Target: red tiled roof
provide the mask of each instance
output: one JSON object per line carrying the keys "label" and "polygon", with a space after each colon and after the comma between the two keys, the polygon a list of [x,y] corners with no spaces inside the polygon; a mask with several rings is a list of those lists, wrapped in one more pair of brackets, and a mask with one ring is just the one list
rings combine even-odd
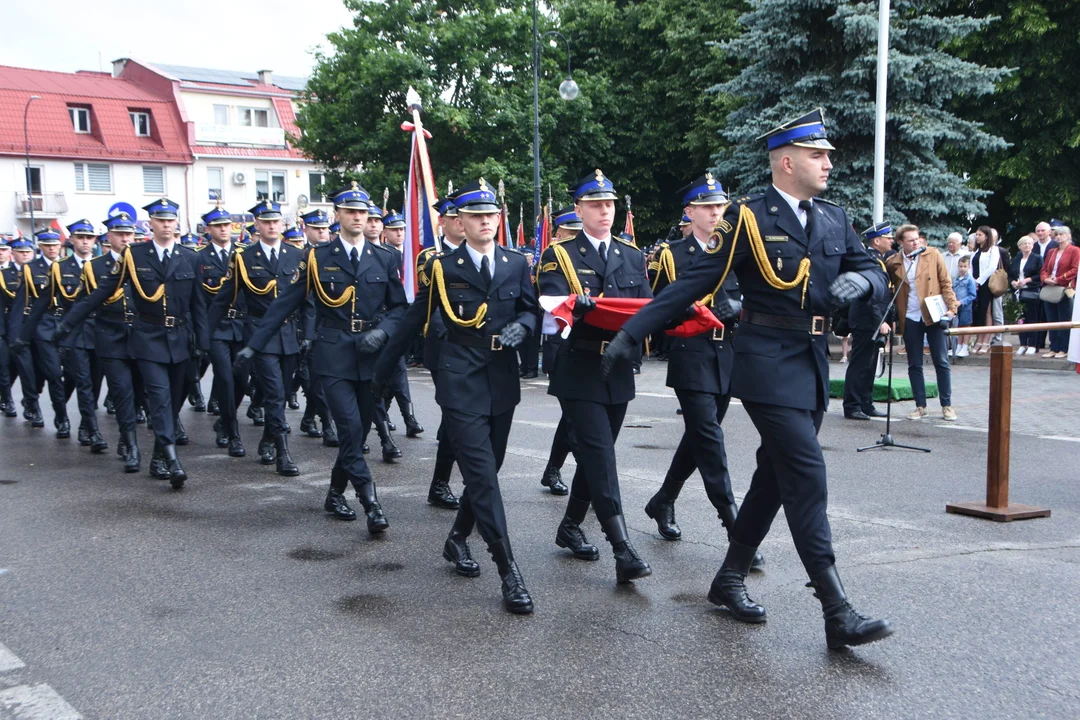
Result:
{"label": "red tiled roof", "polygon": [[[136,84],[101,73],[66,73],[0,66],[0,155],[24,155],[23,113],[30,95],[41,96],[29,107],[28,134],[31,156],[79,159],[108,159],[117,161],[172,163],[185,164],[192,160],[186,141],[186,131],[182,126],[171,97],[161,97]],[[91,134],[75,133],[68,111],[68,105],[91,107]],[[151,137],[136,137],[128,109],[149,111],[151,115]]]}

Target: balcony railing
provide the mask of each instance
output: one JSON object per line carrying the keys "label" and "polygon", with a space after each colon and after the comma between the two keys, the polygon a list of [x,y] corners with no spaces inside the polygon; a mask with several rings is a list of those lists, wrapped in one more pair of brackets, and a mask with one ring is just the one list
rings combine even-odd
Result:
{"label": "balcony railing", "polygon": [[195,139],[197,144],[213,144],[246,145],[285,147],[285,133],[283,128],[263,127],[251,127],[227,125],[203,124],[197,124],[195,128]]}
{"label": "balcony railing", "polygon": [[17,192],[15,199],[15,211],[17,216],[21,218],[29,218],[31,211],[31,202],[35,216],[42,217],[55,217],[63,215],[69,210],[64,193],[60,192],[37,194],[30,196],[24,192]]}

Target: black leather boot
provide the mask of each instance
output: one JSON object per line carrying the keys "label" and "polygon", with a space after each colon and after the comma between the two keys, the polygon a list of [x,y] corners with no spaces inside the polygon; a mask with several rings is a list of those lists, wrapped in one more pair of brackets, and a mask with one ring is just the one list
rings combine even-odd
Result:
{"label": "black leather boot", "polygon": [[480,575],[480,568],[478,563],[472,558],[466,536],[452,530],[444,543],[443,558],[448,561],[454,563],[456,573],[465,577],[476,577]]}
{"label": "black leather boot", "polygon": [[810,577],[810,585],[815,589],[815,595],[821,603],[824,617],[826,638],[829,649],[837,649],[847,646],[855,646],[870,643],[887,637],[893,633],[894,629],[888,620],[876,620],[858,613],[848,600],[835,567],[831,567]]}
{"label": "black leather boot", "polygon": [[10,418],[14,418],[18,416],[18,413],[10,394],[10,387],[3,394],[4,399],[2,404],[2,408],[4,416]]}
{"label": "black leather boot", "polygon": [[713,580],[708,595],[708,600],[715,605],[727,608],[735,619],[749,623],[764,623],[767,618],[765,608],[754,602],[748,595],[744,580],[751,567],[757,549],[729,539],[729,548],[722,565]]}
{"label": "black leather boot", "polygon": [[560,469],[555,467],[549,463],[546,467],[543,475],[541,479],[541,485],[550,489],[551,494],[558,496],[566,496],[569,492],[568,487],[562,482]]}
{"label": "black leather boot", "polygon": [[45,424],[40,406],[37,402],[35,402],[28,404],[27,411],[30,415],[29,419],[31,423],[32,428],[44,428]]}
{"label": "black leather boot", "polygon": [[288,436],[283,433],[274,439],[276,454],[276,472],[280,475],[290,477],[300,475],[299,469],[292,459],[289,450],[287,440]]}
{"label": "black leather boot", "polygon": [[138,406],[136,408],[136,424],[146,424],[147,420],[147,415],[144,407]]}
{"label": "black leather boot", "polygon": [[682,533],[675,520],[674,509],[674,502],[667,497],[662,490],[652,497],[645,506],[645,513],[651,518],[656,521],[658,532],[664,539],[673,541],[681,539]]}
{"label": "black leather boot", "polygon": [[84,424],[80,424],[77,430],[77,440],[80,446],[85,447],[90,446],[90,431]]}
{"label": "black leather boot", "polygon": [[430,485],[427,500],[428,503],[437,507],[456,510],[460,507],[460,500],[452,491],[449,484],[449,472],[443,473],[439,472],[440,468],[437,466]]}
{"label": "black leather boot", "polygon": [[323,437],[323,431],[319,429],[318,425],[315,418],[313,403],[309,401],[306,406],[300,425],[300,431],[308,437],[317,438]]}
{"label": "black leather boot", "polygon": [[239,429],[239,421],[234,419],[229,430],[227,443],[228,449],[228,455],[231,457],[243,457],[247,454],[242,442]]}
{"label": "black leather boot", "polygon": [[61,439],[66,439],[70,438],[70,422],[66,414],[66,410],[58,412],[54,420],[54,424],[56,428],[56,438]]}
{"label": "black leather boot", "polygon": [[216,398],[211,397],[207,404],[207,412],[212,415],[220,416],[220,404]]}
{"label": "black leather boot", "polygon": [[382,457],[384,462],[391,463],[395,460],[402,457],[402,453],[394,442],[390,431],[385,420],[384,422],[376,424],[376,428],[379,435],[382,449]]}
{"label": "black leather boot", "polygon": [[413,405],[410,401],[402,410],[404,422],[406,429],[406,434],[408,438],[415,438],[424,432],[423,426],[419,424],[415,417]]}
{"label": "black leather boot", "polygon": [[335,423],[328,413],[322,417],[322,424],[323,428],[322,432],[323,442],[324,446],[331,447],[338,447],[340,443]]}
{"label": "black leather boot", "polygon": [[265,425],[265,412],[263,407],[250,405],[246,413],[247,417],[251,419],[254,425],[260,427]]}
{"label": "black leather boot", "polygon": [[298,410],[300,406],[299,405],[296,392],[294,392],[289,395],[287,402],[288,409],[294,410]]}
{"label": "black leather boot", "polygon": [[118,456],[122,459],[126,453],[126,447],[125,434],[121,433],[120,439],[118,440],[116,452]]}
{"label": "black leather boot", "polygon": [[601,523],[607,537],[612,546],[616,564],[616,575],[618,584],[624,584],[636,579],[652,575],[651,569],[647,563],[639,557],[629,540],[624,517],[620,515],[615,515]]}
{"label": "black leather boot", "polygon": [[[738,510],[735,504],[721,506],[718,510],[718,515],[730,538],[730,533],[733,531],[737,517]],[[754,559],[750,566],[750,571],[761,571],[765,564],[765,559],[759,550],[755,555]]]}
{"label": "black leather boot", "polygon": [[194,412],[205,412],[207,408],[200,384],[196,383],[192,392],[188,397],[188,401]]}
{"label": "black leather boot", "polygon": [[502,591],[504,607],[513,614],[531,614],[534,609],[534,605],[514,560],[508,539],[504,538],[488,545],[488,549],[497,566],[502,583]]}
{"label": "black leather boot", "polygon": [[355,511],[349,506],[343,493],[330,488],[324,503],[324,508],[327,512],[332,513],[335,518],[347,521],[355,520],[357,516]]}
{"label": "black leather boot", "polygon": [[364,508],[367,519],[367,527],[370,534],[379,534],[388,529],[389,523],[378,501],[374,481],[368,481],[357,490],[357,496]]}
{"label": "black leather boot", "polygon": [[104,401],[104,405],[107,415],[115,415],[115,405],[111,399],[107,396]]}
{"label": "black leather boot", "polygon": [[258,453],[260,457],[260,463],[264,465],[272,465],[276,463],[276,458],[274,440],[268,434],[265,428],[259,443],[258,449]]}
{"label": "black leather boot", "polygon": [[90,428],[89,444],[91,453],[96,454],[102,453],[108,450],[108,444],[96,426]]}
{"label": "black leather boot", "polygon": [[187,479],[186,473],[183,469],[177,457],[175,445],[163,445],[162,450],[167,466],[168,478],[172,487],[177,490],[181,489]]}
{"label": "black leather boot", "polygon": [[589,543],[580,526],[587,514],[590,503],[570,496],[567,508],[558,529],[555,542],[558,547],[569,549],[576,558],[589,561],[599,560],[599,552],[597,547]]}
{"label": "black leather boot", "polygon": [[162,480],[169,480],[169,472],[167,463],[161,446],[155,438],[154,448],[149,466],[149,474],[153,479]]}
{"label": "black leather boot", "polygon": [[185,446],[189,444],[190,440],[185,428],[179,418],[178,416],[174,420],[175,433],[174,438],[176,446]]}
{"label": "black leather boot", "polygon": [[124,470],[125,473],[135,473],[139,471],[140,467],[141,457],[137,439],[137,432],[133,430],[123,433],[123,439],[122,443],[125,451],[123,456]]}
{"label": "black leather boot", "polygon": [[215,432],[215,443],[218,448],[224,448],[228,447],[229,441],[229,434],[225,427],[224,419],[220,417],[213,423],[213,428]]}

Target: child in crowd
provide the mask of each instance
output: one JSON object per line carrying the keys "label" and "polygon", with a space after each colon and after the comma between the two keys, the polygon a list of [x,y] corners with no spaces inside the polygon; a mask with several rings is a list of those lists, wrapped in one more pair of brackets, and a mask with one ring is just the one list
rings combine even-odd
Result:
{"label": "child in crowd", "polygon": [[[968,327],[972,325],[973,319],[973,307],[977,293],[976,283],[970,273],[971,261],[969,255],[959,258],[957,276],[953,281],[953,290],[960,305],[957,317],[959,327]],[[962,335],[956,353],[956,357],[966,357],[969,353],[968,339]]]}

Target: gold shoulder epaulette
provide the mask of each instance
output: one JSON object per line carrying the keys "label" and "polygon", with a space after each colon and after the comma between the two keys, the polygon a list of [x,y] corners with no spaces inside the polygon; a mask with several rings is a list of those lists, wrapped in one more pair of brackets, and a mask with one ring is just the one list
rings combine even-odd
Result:
{"label": "gold shoulder epaulette", "polygon": [[617,236],[616,235],[613,239],[625,245],[633,248],[638,249],[634,243]]}

